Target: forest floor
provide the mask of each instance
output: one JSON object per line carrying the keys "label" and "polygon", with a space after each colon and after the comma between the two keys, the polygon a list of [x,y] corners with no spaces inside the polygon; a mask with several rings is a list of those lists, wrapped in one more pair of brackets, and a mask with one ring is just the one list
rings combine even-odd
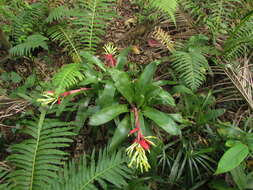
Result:
{"label": "forest floor", "polygon": [[[140,70],[142,66],[151,62],[157,59],[163,59],[164,64],[160,65],[156,74],[156,79],[163,80],[170,80],[172,76],[168,76],[168,72],[167,68],[170,63],[165,61],[171,53],[165,45],[157,40],[156,35],[156,31],[161,29],[170,36],[172,42],[182,42],[188,39],[195,34],[209,34],[208,28],[202,27],[195,28],[190,16],[185,12],[179,10],[177,14],[177,25],[171,21],[162,19],[151,22],[139,22],[139,13],[142,11],[139,6],[130,3],[130,0],[122,0],[115,9],[117,9],[118,17],[113,19],[109,24],[107,28],[106,34],[97,52],[97,56],[104,60],[103,46],[111,41],[116,46],[119,51],[131,46],[131,51],[128,56],[129,63],[128,67],[133,67],[137,70]],[[33,113],[35,108],[31,106],[29,102],[25,100],[16,98],[15,99],[7,98],[6,94],[10,93],[22,85],[22,83],[16,83],[12,85],[0,80],[0,132],[4,137],[4,142],[0,142],[0,146],[4,146],[0,150],[0,162],[6,158],[9,154],[8,146],[12,144],[20,142],[27,137],[21,134],[16,133],[17,127],[15,124],[25,112]],[[45,82],[50,80],[54,74],[58,71],[61,66],[67,64],[71,61],[69,57],[59,49],[54,54],[48,55],[47,52],[38,52],[37,58],[32,60],[25,58],[15,60],[11,60],[5,64],[0,70],[0,75],[4,73],[9,73],[13,71],[23,78],[26,78],[34,73],[41,80]],[[74,159],[84,153],[90,153],[93,148],[97,148],[104,147],[110,138],[106,132],[106,128],[103,126],[95,133],[89,128],[82,128],[78,135],[74,137],[74,143],[67,150]],[[246,109],[243,107],[232,106],[223,117],[224,120],[232,120],[236,118],[240,118]],[[209,77],[206,82],[205,88],[216,88],[209,84],[216,84],[212,81],[222,81],[224,77],[220,76],[215,78]],[[222,103],[217,106],[221,108],[227,104]],[[221,44],[217,44],[218,49]],[[167,109],[162,107],[158,109]]]}

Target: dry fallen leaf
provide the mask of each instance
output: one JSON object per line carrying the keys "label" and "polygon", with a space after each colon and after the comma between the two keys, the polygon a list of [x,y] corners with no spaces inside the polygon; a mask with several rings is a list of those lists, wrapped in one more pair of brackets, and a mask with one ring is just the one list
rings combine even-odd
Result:
{"label": "dry fallen leaf", "polygon": [[141,52],[138,46],[134,45],[133,47],[132,45],[132,52],[135,54],[139,55]]}

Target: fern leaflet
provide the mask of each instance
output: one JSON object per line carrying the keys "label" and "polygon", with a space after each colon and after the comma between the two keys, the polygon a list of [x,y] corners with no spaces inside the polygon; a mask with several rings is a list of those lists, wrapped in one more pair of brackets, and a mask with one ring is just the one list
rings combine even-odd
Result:
{"label": "fern leaflet", "polygon": [[56,93],[61,93],[65,91],[68,88],[75,85],[79,82],[85,78],[85,76],[83,72],[84,71],[84,67],[80,64],[73,63],[73,64],[64,65],[60,70],[53,78],[53,84],[56,88]]}
{"label": "fern leaflet", "polygon": [[54,21],[60,21],[62,19],[75,16],[78,16],[79,12],[73,9],[69,9],[65,6],[59,6],[50,11],[50,13],[46,20],[47,23],[52,23]]}
{"label": "fern leaflet", "polygon": [[14,56],[29,56],[34,49],[41,47],[44,49],[48,50],[48,47],[46,41],[49,39],[39,34],[35,34],[30,36],[22,43],[17,45],[10,49],[10,53]]}

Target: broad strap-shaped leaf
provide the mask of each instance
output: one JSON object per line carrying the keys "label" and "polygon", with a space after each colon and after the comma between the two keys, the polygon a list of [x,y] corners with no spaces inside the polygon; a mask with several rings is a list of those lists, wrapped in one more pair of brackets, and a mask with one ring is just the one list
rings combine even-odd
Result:
{"label": "broad strap-shaped leaf", "polygon": [[156,61],[151,63],[147,66],[146,66],[144,70],[140,76],[135,84],[135,91],[137,92],[135,95],[135,102],[137,103],[138,107],[140,107],[147,102],[147,99],[150,94],[148,93],[154,89],[152,85],[153,77],[154,74],[156,70],[157,66],[159,63],[160,62]]}
{"label": "broad strap-shaped leaf", "polygon": [[154,74],[156,70],[157,66],[159,63],[160,62],[156,61],[151,63],[147,66],[146,66],[144,70],[140,76],[136,83],[136,89],[139,95],[140,94],[146,95],[145,94],[147,91],[149,87],[152,83]]}
{"label": "broad strap-shaped leaf", "polygon": [[215,173],[218,174],[224,173],[230,171],[235,168],[247,157],[249,153],[249,149],[246,145],[241,143],[237,143],[225,152],[221,158],[218,164],[218,167]]}
{"label": "broad strap-shaped leaf", "polygon": [[248,189],[246,188],[247,186],[247,179],[248,181],[247,177],[246,172],[244,165],[246,166],[247,165],[243,163],[241,164],[232,170],[231,169],[231,173],[233,180],[239,188],[241,190]]}
{"label": "broad strap-shaped leaf", "polygon": [[178,125],[177,124],[170,115],[167,114],[157,110],[149,107],[145,107],[143,110],[143,112],[144,116],[145,116],[152,120],[160,127],[170,134],[173,135],[180,135],[181,133],[181,131]]}
{"label": "broad strap-shaped leaf", "polygon": [[150,104],[151,105],[157,104],[169,106],[176,106],[175,101],[171,94],[165,90],[163,89],[159,86],[151,85],[152,86],[149,91],[149,92],[146,97],[148,100],[148,101]]}
{"label": "broad strap-shaped leaf", "polygon": [[64,169],[64,173],[62,173],[59,179],[54,182],[51,186],[44,189],[45,190],[91,190],[106,189],[106,183],[110,183],[115,186],[121,189],[127,184],[126,180],[130,178],[133,174],[131,170],[127,167],[125,158],[125,154],[122,150],[116,153],[108,153],[108,150],[104,149],[105,150],[99,152],[99,156],[96,162],[93,155],[90,163],[85,158],[85,156],[81,158],[79,162],[73,161],[68,164]]}
{"label": "broad strap-shaped leaf", "polygon": [[107,106],[109,106],[113,104],[114,97],[115,93],[115,89],[116,90],[112,82],[110,81],[106,82],[106,83],[102,92],[99,96],[97,104],[103,108]]}
{"label": "broad strap-shaped leaf", "polygon": [[129,76],[126,72],[115,69],[112,69],[109,71],[114,82],[115,82],[115,86],[120,93],[124,96],[129,103],[132,103],[133,101],[134,95],[134,91],[133,84]]}
{"label": "broad strap-shaped leaf", "polygon": [[109,149],[110,151],[114,151],[128,136],[130,129],[131,131],[130,119],[129,115],[126,115],[123,120],[119,123],[116,130],[115,131],[110,144]]}
{"label": "broad strap-shaped leaf", "polygon": [[132,47],[131,46],[127,48],[126,48],[120,52],[120,53],[117,57],[117,58],[116,68],[119,70],[123,70],[125,65],[127,62],[128,61],[127,58],[128,53],[131,51]]}
{"label": "broad strap-shaped leaf", "polygon": [[45,110],[43,110],[41,114],[40,118],[37,125],[37,121],[27,121],[25,130],[24,128],[24,133],[32,137],[22,142],[11,147],[13,154],[7,158],[15,167],[14,171],[10,173],[10,177],[11,183],[15,185],[14,189],[31,190],[43,189],[52,179],[56,177],[56,172],[61,168],[60,165],[62,165],[62,160],[66,159],[67,153],[59,149],[69,146],[72,141],[69,137],[75,134],[71,132],[73,129],[73,127],[68,127],[69,123],[61,122],[59,120],[51,119],[45,119]]}
{"label": "broad strap-shaped leaf", "polygon": [[90,118],[89,124],[93,126],[97,126],[101,125],[110,121],[119,115],[123,113],[128,112],[128,108],[127,105],[120,104],[116,104],[114,105],[109,106],[105,108],[104,108],[93,115]]}

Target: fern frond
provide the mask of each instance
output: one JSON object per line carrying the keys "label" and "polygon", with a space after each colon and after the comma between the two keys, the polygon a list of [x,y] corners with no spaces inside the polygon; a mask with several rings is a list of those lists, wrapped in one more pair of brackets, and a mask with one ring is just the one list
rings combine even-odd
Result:
{"label": "fern frond", "polygon": [[54,21],[59,21],[63,19],[65,19],[71,17],[78,16],[79,14],[79,12],[78,11],[74,9],[70,9],[67,7],[63,5],[64,6],[59,6],[50,11],[49,15],[46,20],[47,23],[52,23]]}
{"label": "fern frond", "polygon": [[248,9],[246,9],[244,4],[246,4],[245,1],[239,0],[208,0],[204,1],[194,0],[185,0],[180,2],[184,10],[189,12],[195,20],[195,24],[199,24],[204,25],[210,30],[213,37],[213,39],[215,42],[217,37],[227,35],[227,33],[231,30],[235,20],[241,17],[242,12],[243,12]]}
{"label": "fern frond", "polygon": [[66,27],[59,25],[58,25],[51,27],[48,31],[48,33],[50,37],[53,41],[55,41],[59,42],[59,45],[64,47],[67,51],[68,50],[73,59],[73,61],[80,62],[81,60],[79,53],[80,48],[77,44],[74,39],[75,33],[75,31],[66,29],[66,30],[64,29],[68,27]]}
{"label": "fern frond", "polygon": [[155,8],[162,11],[163,12],[167,14],[168,14],[169,18],[170,16],[171,18],[175,23],[175,18],[174,14],[177,8],[178,4],[178,0],[149,0],[150,5]]}
{"label": "fern frond", "polygon": [[40,47],[46,50],[48,50],[48,47],[46,41],[49,39],[43,36],[38,34],[35,34],[30,36],[24,41],[26,42],[17,45],[10,49],[10,53],[14,56],[29,56],[33,50]]}
{"label": "fern frond", "polygon": [[161,28],[160,27],[156,27],[153,33],[154,37],[162,43],[170,52],[174,52],[175,50],[174,45],[175,45],[172,39],[171,40],[171,36]]}
{"label": "fern frond", "polygon": [[117,1],[113,0],[84,0],[86,1],[82,1],[82,6],[86,9],[85,14],[84,14],[74,21],[73,24],[75,25],[79,28],[76,32],[80,38],[79,39],[83,45],[85,50],[92,53],[96,51],[97,46],[101,40],[101,35],[102,37],[105,33],[105,29],[107,25],[108,21],[110,21],[114,15],[116,15],[112,8],[113,4]]}
{"label": "fern frond", "polygon": [[41,22],[45,21],[43,20],[44,16],[46,19],[46,11],[47,9],[44,3],[34,3],[27,7],[14,17],[12,18],[13,26],[13,39],[14,37],[16,43],[19,43],[26,39],[26,36],[29,36],[33,31],[33,33],[37,31],[33,29],[39,29],[41,25]]}
{"label": "fern frond", "polygon": [[62,165],[62,160],[66,159],[67,153],[59,149],[67,147],[72,140],[67,136],[75,135],[71,132],[73,128],[68,126],[70,123],[61,122],[55,119],[45,119],[46,112],[47,111],[43,110],[40,117],[39,121],[26,121],[26,127],[23,132],[32,138],[25,140],[19,144],[12,146],[13,154],[8,157],[8,159],[16,168],[16,170],[10,173],[10,180],[15,186],[12,190],[27,190],[44,189],[45,185],[49,183],[52,178],[56,178],[56,172],[60,169],[60,165]]}
{"label": "fern frond", "polygon": [[63,66],[53,78],[53,84],[56,88],[56,93],[60,93],[65,91],[68,88],[75,85],[79,82],[85,78],[84,72],[83,74],[84,69],[81,64],[78,64],[74,63],[72,64],[68,64]]}
{"label": "fern frond", "polygon": [[92,156],[91,162],[87,162],[86,158],[84,157],[77,163],[73,161],[68,164],[64,169],[64,173],[62,174],[60,179],[54,183],[51,187],[45,190],[90,190],[107,189],[106,186],[107,183],[110,183],[117,187],[121,187],[127,184],[125,180],[131,178],[132,172],[127,166],[125,162],[125,156],[124,152],[120,151],[116,153],[109,154],[107,149],[99,152],[98,162],[94,162],[94,156]]}
{"label": "fern frond", "polygon": [[242,24],[237,27],[236,26],[235,32],[231,35],[229,39],[225,41],[224,48],[225,55],[224,55],[227,60],[230,60],[238,58],[245,55],[246,52],[246,54],[252,52],[253,40],[253,13],[251,18]]}
{"label": "fern frond", "polygon": [[186,83],[187,86],[193,90],[195,90],[202,85],[206,78],[205,76],[207,68],[206,65],[208,65],[208,63],[206,59],[202,54],[197,51],[183,52],[185,51],[177,51],[171,56],[172,62],[172,66],[179,76],[179,79]]}

